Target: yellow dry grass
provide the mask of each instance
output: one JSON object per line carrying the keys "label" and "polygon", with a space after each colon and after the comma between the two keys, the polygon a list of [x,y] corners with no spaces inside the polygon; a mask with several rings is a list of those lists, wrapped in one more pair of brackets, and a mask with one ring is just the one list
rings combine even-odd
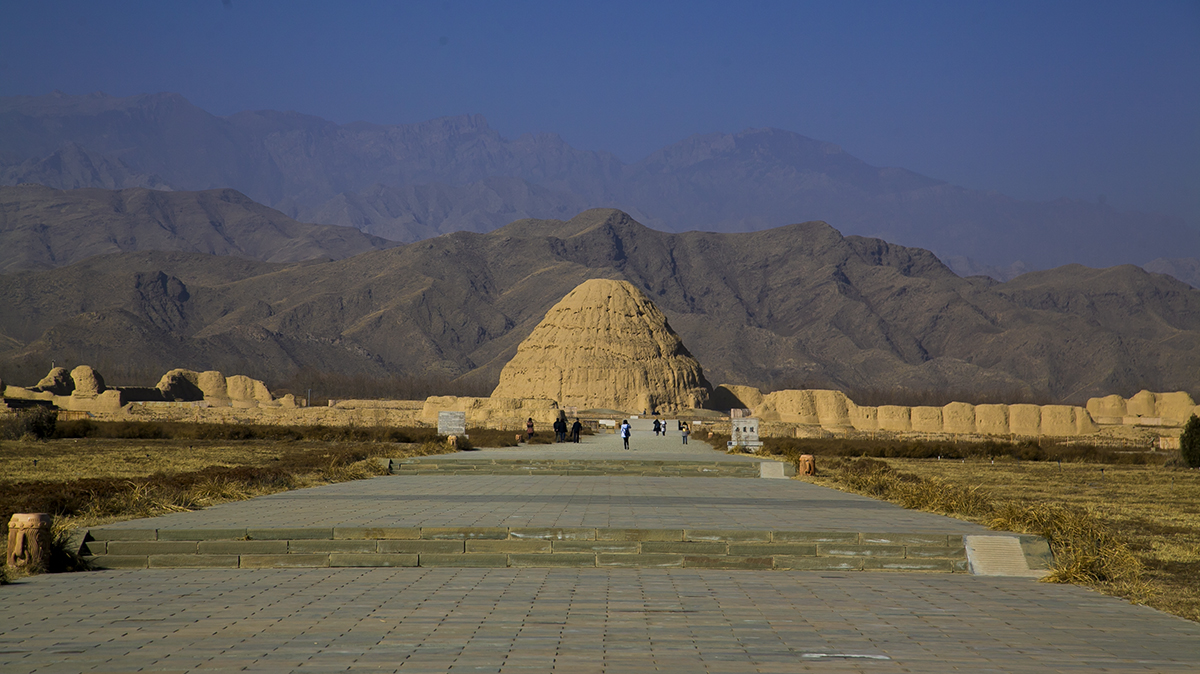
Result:
{"label": "yellow dry grass", "polygon": [[[23,503],[36,502],[48,492],[70,493],[70,512],[55,518],[56,537],[64,542],[70,529],[209,506],[298,488],[365,478],[386,472],[374,457],[403,457],[449,452],[445,444],[321,442],[209,441],[185,440],[70,439],[47,441],[0,441],[0,501],[12,508]],[[0,553],[6,542],[0,537]],[[239,468],[259,469],[247,473]]]}
{"label": "yellow dry grass", "polygon": [[[944,485],[950,494],[972,494],[988,503],[983,509],[971,497],[969,509],[947,509],[937,502],[903,497],[903,488],[891,498],[906,506],[940,512],[1007,530],[1046,531],[1065,543],[1056,549],[1055,580],[1082,584],[1200,622],[1200,471],[1150,466],[1099,464],[970,460],[890,459],[886,462],[896,471],[917,476],[924,481]],[[869,491],[828,473],[817,481],[865,492]]]}
{"label": "yellow dry grass", "polygon": [[318,449],[332,443],[207,441],[95,439],[88,438],[38,442],[0,441],[0,479],[13,482],[40,481],[64,481],[94,478],[138,478],[160,473],[166,474],[192,472],[212,466],[264,466],[282,460],[288,452],[300,449]]}

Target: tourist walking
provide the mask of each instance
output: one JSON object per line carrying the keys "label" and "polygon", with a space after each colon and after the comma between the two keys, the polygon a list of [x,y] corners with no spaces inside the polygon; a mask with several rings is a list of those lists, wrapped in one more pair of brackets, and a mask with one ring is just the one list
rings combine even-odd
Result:
{"label": "tourist walking", "polygon": [[527,436],[527,440],[531,440],[534,435],[534,420],[528,417],[526,425]]}
{"label": "tourist walking", "polygon": [[623,420],[620,429],[620,434],[623,440],[624,449],[629,451],[629,441],[631,433],[631,426],[627,420]]}
{"label": "tourist walking", "polygon": [[682,440],[682,445],[687,445],[690,433],[690,429],[687,424],[681,423],[680,425],[680,429]]}
{"label": "tourist walking", "polygon": [[553,427],[555,434],[555,442],[558,443],[565,442],[566,430],[567,432],[565,419],[559,418],[554,422]]}
{"label": "tourist walking", "polygon": [[660,435],[660,431],[664,430],[659,420],[655,418],[653,425],[653,431],[656,437]]}
{"label": "tourist walking", "polygon": [[576,418],[571,428],[571,441],[575,443],[579,443],[582,426],[579,419]]}

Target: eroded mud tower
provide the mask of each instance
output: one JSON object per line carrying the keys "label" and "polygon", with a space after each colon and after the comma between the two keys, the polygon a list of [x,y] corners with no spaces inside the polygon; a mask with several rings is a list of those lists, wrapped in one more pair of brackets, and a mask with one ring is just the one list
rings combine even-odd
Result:
{"label": "eroded mud tower", "polygon": [[492,397],[513,398],[545,398],[583,409],[612,409],[631,412],[680,410],[703,407],[712,390],[700,367],[668,324],[667,318],[645,295],[628,282],[594,278],[579,285],[552,308],[519,347],[515,356],[503,369]]}

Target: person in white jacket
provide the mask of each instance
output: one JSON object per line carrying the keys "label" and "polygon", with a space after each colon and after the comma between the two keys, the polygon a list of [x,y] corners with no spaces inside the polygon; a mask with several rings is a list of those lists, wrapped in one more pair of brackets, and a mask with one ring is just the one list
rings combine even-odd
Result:
{"label": "person in white jacket", "polygon": [[623,440],[624,448],[626,450],[630,450],[629,441],[631,434],[631,426],[627,420],[623,420],[620,429],[620,434]]}

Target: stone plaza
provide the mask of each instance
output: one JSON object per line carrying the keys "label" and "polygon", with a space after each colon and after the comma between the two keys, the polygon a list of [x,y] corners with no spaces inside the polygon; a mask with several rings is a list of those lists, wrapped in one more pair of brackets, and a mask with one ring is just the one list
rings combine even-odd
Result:
{"label": "stone plaza", "polygon": [[[615,434],[586,435],[582,443],[478,451],[389,462],[393,475],[290,492],[195,511],[96,527],[83,545],[101,571],[30,577],[0,590],[0,672],[246,671],[383,672],[761,672],[832,671],[891,672],[1193,672],[1200,668],[1200,625],[1075,586],[1037,583],[1045,543],[789,479],[758,466],[770,459],[725,455],[697,442],[684,446],[675,430],[658,437],[639,424],[627,452]],[[1010,543],[1009,566],[991,564],[984,542]]]}

